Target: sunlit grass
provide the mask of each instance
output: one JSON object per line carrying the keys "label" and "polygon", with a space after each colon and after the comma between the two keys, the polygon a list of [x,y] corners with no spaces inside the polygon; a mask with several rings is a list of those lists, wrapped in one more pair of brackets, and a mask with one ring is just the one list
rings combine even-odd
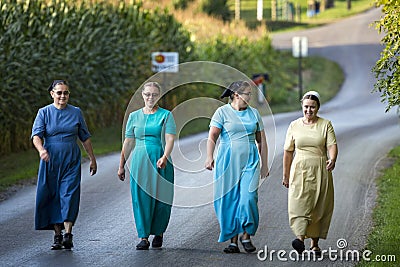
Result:
{"label": "sunlit grass", "polygon": [[[399,266],[400,256],[399,244],[400,240],[400,223],[399,225],[400,217],[400,197],[400,146],[398,146],[389,153],[389,156],[394,160],[394,164],[390,168],[386,169],[383,175],[377,180],[378,190],[378,197],[376,206],[373,212],[373,218],[374,226],[372,232],[369,237],[366,249],[370,250],[373,253],[368,257],[373,261],[363,261],[356,266],[360,267],[391,266]],[[386,259],[386,262],[378,262],[377,259]],[[395,258],[396,262],[393,261]]]}

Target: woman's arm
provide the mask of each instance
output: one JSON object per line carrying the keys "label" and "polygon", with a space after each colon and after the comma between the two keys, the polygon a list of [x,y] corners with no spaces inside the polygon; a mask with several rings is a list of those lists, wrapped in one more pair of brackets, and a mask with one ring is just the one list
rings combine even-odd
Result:
{"label": "woman's arm", "polygon": [[165,146],[164,153],[161,158],[157,161],[157,168],[165,168],[168,158],[170,155],[173,149],[175,136],[174,134],[165,134],[165,142],[166,142]]}
{"label": "woman's arm", "polygon": [[335,144],[327,147],[329,156],[329,160],[327,160],[327,164],[326,169],[329,171],[333,171],[335,167],[335,163],[337,158],[338,152],[337,144]]}
{"label": "woman's arm", "polygon": [[293,159],[294,151],[290,151],[284,150],[283,161],[283,179],[282,183],[287,189],[289,186],[290,169]]}
{"label": "woman's arm", "polygon": [[261,177],[262,179],[266,178],[269,174],[268,163],[268,147],[266,139],[266,135],[264,130],[260,131],[257,131],[256,134],[256,142],[258,150],[261,160]]}
{"label": "woman's arm", "polygon": [[89,157],[90,161],[90,175],[92,175],[96,174],[97,170],[97,164],[95,156],[93,150],[92,144],[90,138],[89,138],[82,142],[82,144]]}
{"label": "woman's arm", "polygon": [[125,164],[127,159],[128,159],[134,145],[134,138],[126,138],[124,141],[123,146],[121,151],[120,162],[118,172],[118,176],[121,181],[124,181],[125,179]]}
{"label": "woman's arm", "polygon": [[216,142],[220,134],[221,130],[222,129],[216,128],[218,127],[211,126],[209,132],[209,134],[207,142],[207,156],[205,164],[205,168],[209,170],[212,170],[214,167],[214,154]]}
{"label": "woman's arm", "polygon": [[43,141],[39,136],[35,135],[36,136],[33,136],[32,140],[35,147],[39,153],[40,158],[44,161],[47,162],[49,161],[50,157],[47,151],[44,147],[43,145]]}

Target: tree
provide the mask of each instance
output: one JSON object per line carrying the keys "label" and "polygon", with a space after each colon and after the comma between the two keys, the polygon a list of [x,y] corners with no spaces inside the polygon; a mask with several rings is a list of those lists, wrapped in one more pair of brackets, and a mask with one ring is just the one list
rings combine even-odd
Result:
{"label": "tree", "polygon": [[227,5],[227,0],[203,0],[202,3],[202,11],[210,15],[220,18],[225,22],[229,22],[231,19],[231,15],[228,4]]}
{"label": "tree", "polygon": [[378,60],[373,68],[377,81],[374,87],[374,91],[377,91],[381,93],[382,102],[387,102],[386,112],[392,108],[397,107],[400,111],[400,63],[399,59],[400,53],[400,5],[398,4],[398,0],[375,0],[376,6],[382,8],[382,12],[383,14],[379,20],[375,22],[375,26],[379,33],[384,33],[384,36],[381,40],[382,44],[385,46]]}

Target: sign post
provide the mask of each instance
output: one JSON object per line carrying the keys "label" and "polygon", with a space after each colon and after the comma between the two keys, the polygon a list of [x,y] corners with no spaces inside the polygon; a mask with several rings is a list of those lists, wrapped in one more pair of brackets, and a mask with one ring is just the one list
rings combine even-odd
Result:
{"label": "sign post", "polygon": [[[151,55],[151,59],[152,71],[155,72],[163,72],[163,78],[162,85],[161,83],[162,88],[166,87],[166,73],[175,73],[179,72],[179,53],[175,52],[153,52]],[[165,97],[162,98],[163,105],[165,108]]]}
{"label": "sign post", "polygon": [[257,86],[259,90],[258,89],[257,99],[259,104],[263,104],[267,97],[268,99],[267,95],[266,84],[265,86],[264,82],[269,81],[269,74],[267,73],[263,73],[265,74],[253,74],[252,79],[252,80]]}
{"label": "sign post", "polygon": [[299,81],[299,97],[300,101],[302,97],[302,62],[301,62],[303,57],[307,57],[308,55],[308,41],[307,37],[293,37],[292,40],[292,52],[293,56],[298,58]]}

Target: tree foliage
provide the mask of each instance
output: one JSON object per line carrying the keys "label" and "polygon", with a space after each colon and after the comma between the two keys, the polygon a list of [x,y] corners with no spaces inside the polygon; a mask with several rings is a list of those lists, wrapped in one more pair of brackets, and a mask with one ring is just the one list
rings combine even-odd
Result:
{"label": "tree foliage", "polygon": [[399,48],[400,46],[400,9],[399,0],[376,0],[376,6],[379,7],[381,6],[383,15],[381,16],[380,20],[375,23],[377,29],[379,33],[384,33],[384,37],[381,40],[385,47],[381,53],[381,57],[376,63],[373,70],[377,79],[374,90],[381,93],[382,102],[386,102],[387,105],[386,110],[387,111],[394,107],[400,107],[400,64],[399,60],[400,52]]}
{"label": "tree foliage", "polygon": [[225,22],[227,22],[231,20],[231,13],[228,5],[227,0],[203,0],[202,5],[202,11],[209,15],[211,15],[221,19]]}

